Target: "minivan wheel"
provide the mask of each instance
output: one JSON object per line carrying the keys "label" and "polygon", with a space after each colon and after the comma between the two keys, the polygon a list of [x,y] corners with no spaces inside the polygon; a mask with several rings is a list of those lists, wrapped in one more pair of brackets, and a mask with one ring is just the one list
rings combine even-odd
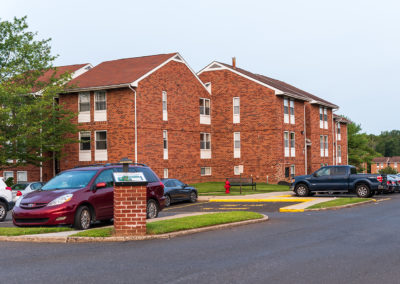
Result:
{"label": "minivan wheel", "polygon": [[7,207],[5,203],[4,202],[0,202],[0,222],[4,221],[7,215]]}
{"label": "minivan wheel", "polygon": [[358,197],[362,198],[366,198],[370,196],[371,192],[370,188],[366,185],[364,184],[361,184],[357,185],[356,189],[356,193]]}
{"label": "minivan wheel", "polygon": [[147,203],[147,210],[146,208],[147,215],[147,219],[152,219],[157,217],[159,212],[158,206],[154,200],[152,199],[150,199]]}
{"label": "minivan wheel", "polygon": [[86,206],[82,206],[77,209],[75,216],[74,228],[78,230],[84,230],[89,229],[91,224],[92,218],[91,213],[88,207]]}
{"label": "minivan wheel", "polygon": [[165,198],[165,207],[169,207],[171,204],[171,199],[169,195],[166,195]]}
{"label": "minivan wheel", "polygon": [[197,195],[193,190],[190,195],[190,201],[191,203],[195,203],[197,200]]}
{"label": "minivan wheel", "polygon": [[309,195],[309,190],[307,186],[308,185],[302,184],[300,184],[296,186],[295,191],[296,195],[300,196],[301,197],[305,197]]}

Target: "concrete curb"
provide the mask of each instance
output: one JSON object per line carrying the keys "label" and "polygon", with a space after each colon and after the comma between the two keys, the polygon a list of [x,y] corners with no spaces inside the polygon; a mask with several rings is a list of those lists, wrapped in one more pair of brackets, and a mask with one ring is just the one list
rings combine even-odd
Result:
{"label": "concrete curb", "polygon": [[314,198],[300,198],[292,197],[294,198],[289,197],[287,198],[274,198],[254,199],[210,199],[209,202],[295,202],[293,203],[300,202],[306,202],[313,201],[316,199]]}
{"label": "concrete curb", "polygon": [[104,237],[106,238],[98,237],[51,237],[29,236],[0,236],[0,241],[17,242],[29,242],[54,243],[73,243],[96,242],[118,242],[135,241],[142,240],[163,239],[167,239],[175,237],[180,236],[198,233],[215,230],[229,228],[239,226],[265,222],[269,220],[269,216],[261,214],[265,217],[264,218],[243,221],[200,228],[180,231],[169,233],[157,235],[134,236],[124,237]]}
{"label": "concrete curb", "polygon": [[310,209],[304,209],[304,212],[311,211],[319,211],[332,210],[336,210],[344,208],[348,208],[357,206],[365,204],[375,202],[379,202],[375,199],[371,199],[373,200],[367,200],[362,202],[352,203],[354,204],[349,204],[338,206],[322,208]]}

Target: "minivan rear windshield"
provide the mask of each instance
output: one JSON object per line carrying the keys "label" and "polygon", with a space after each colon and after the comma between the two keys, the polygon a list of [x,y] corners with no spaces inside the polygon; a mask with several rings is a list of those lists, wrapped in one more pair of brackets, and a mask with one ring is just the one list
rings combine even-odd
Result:
{"label": "minivan rear windshield", "polygon": [[61,173],[53,178],[42,187],[41,190],[48,190],[63,189],[82,188],[87,186],[90,181],[97,172],[97,170],[90,170],[88,171],[70,171]]}

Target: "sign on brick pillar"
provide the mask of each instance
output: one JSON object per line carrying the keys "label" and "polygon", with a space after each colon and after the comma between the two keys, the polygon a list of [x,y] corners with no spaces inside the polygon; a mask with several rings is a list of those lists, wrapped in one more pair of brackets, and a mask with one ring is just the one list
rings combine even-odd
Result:
{"label": "sign on brick pillar", "polygon": [[114,189],[114,228],[116,236],[146,235],[146,204],[147,182],[143,174],[144,173],[136,173],[130,172],[126,173],[114,173],[115,184]]}

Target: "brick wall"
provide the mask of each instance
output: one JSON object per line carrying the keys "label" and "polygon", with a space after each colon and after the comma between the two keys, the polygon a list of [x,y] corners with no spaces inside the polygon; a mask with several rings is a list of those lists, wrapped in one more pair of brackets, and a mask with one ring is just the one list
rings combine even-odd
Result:
{"label": "brick wall", "polygon": [[[283,98],[275,95],[274,91],[227,70],[204,72],[199,76],[204,83],[211,82],[212,94],[212,139],[213,161],[212,176],[214,180],[223,180],[227,177],[234,177],[234,166],[244,165],[244,176],[248,177],[252,176],[255,180],[264,182],[268,179],[271,184],[282,180],[288,180],[284,175],[286,166],[295,165],[296,174],[304,174],[304,133],[304,105],[302,101],[295,101],[295,125],[283,123]],[[296,153],[296,158],[284,157],[283,131],[295,131]],[[233,124],[233,97],[240,97],[240,124]],[[240,132],[241,144],[241,158],[234,158],[234,132]]]}

